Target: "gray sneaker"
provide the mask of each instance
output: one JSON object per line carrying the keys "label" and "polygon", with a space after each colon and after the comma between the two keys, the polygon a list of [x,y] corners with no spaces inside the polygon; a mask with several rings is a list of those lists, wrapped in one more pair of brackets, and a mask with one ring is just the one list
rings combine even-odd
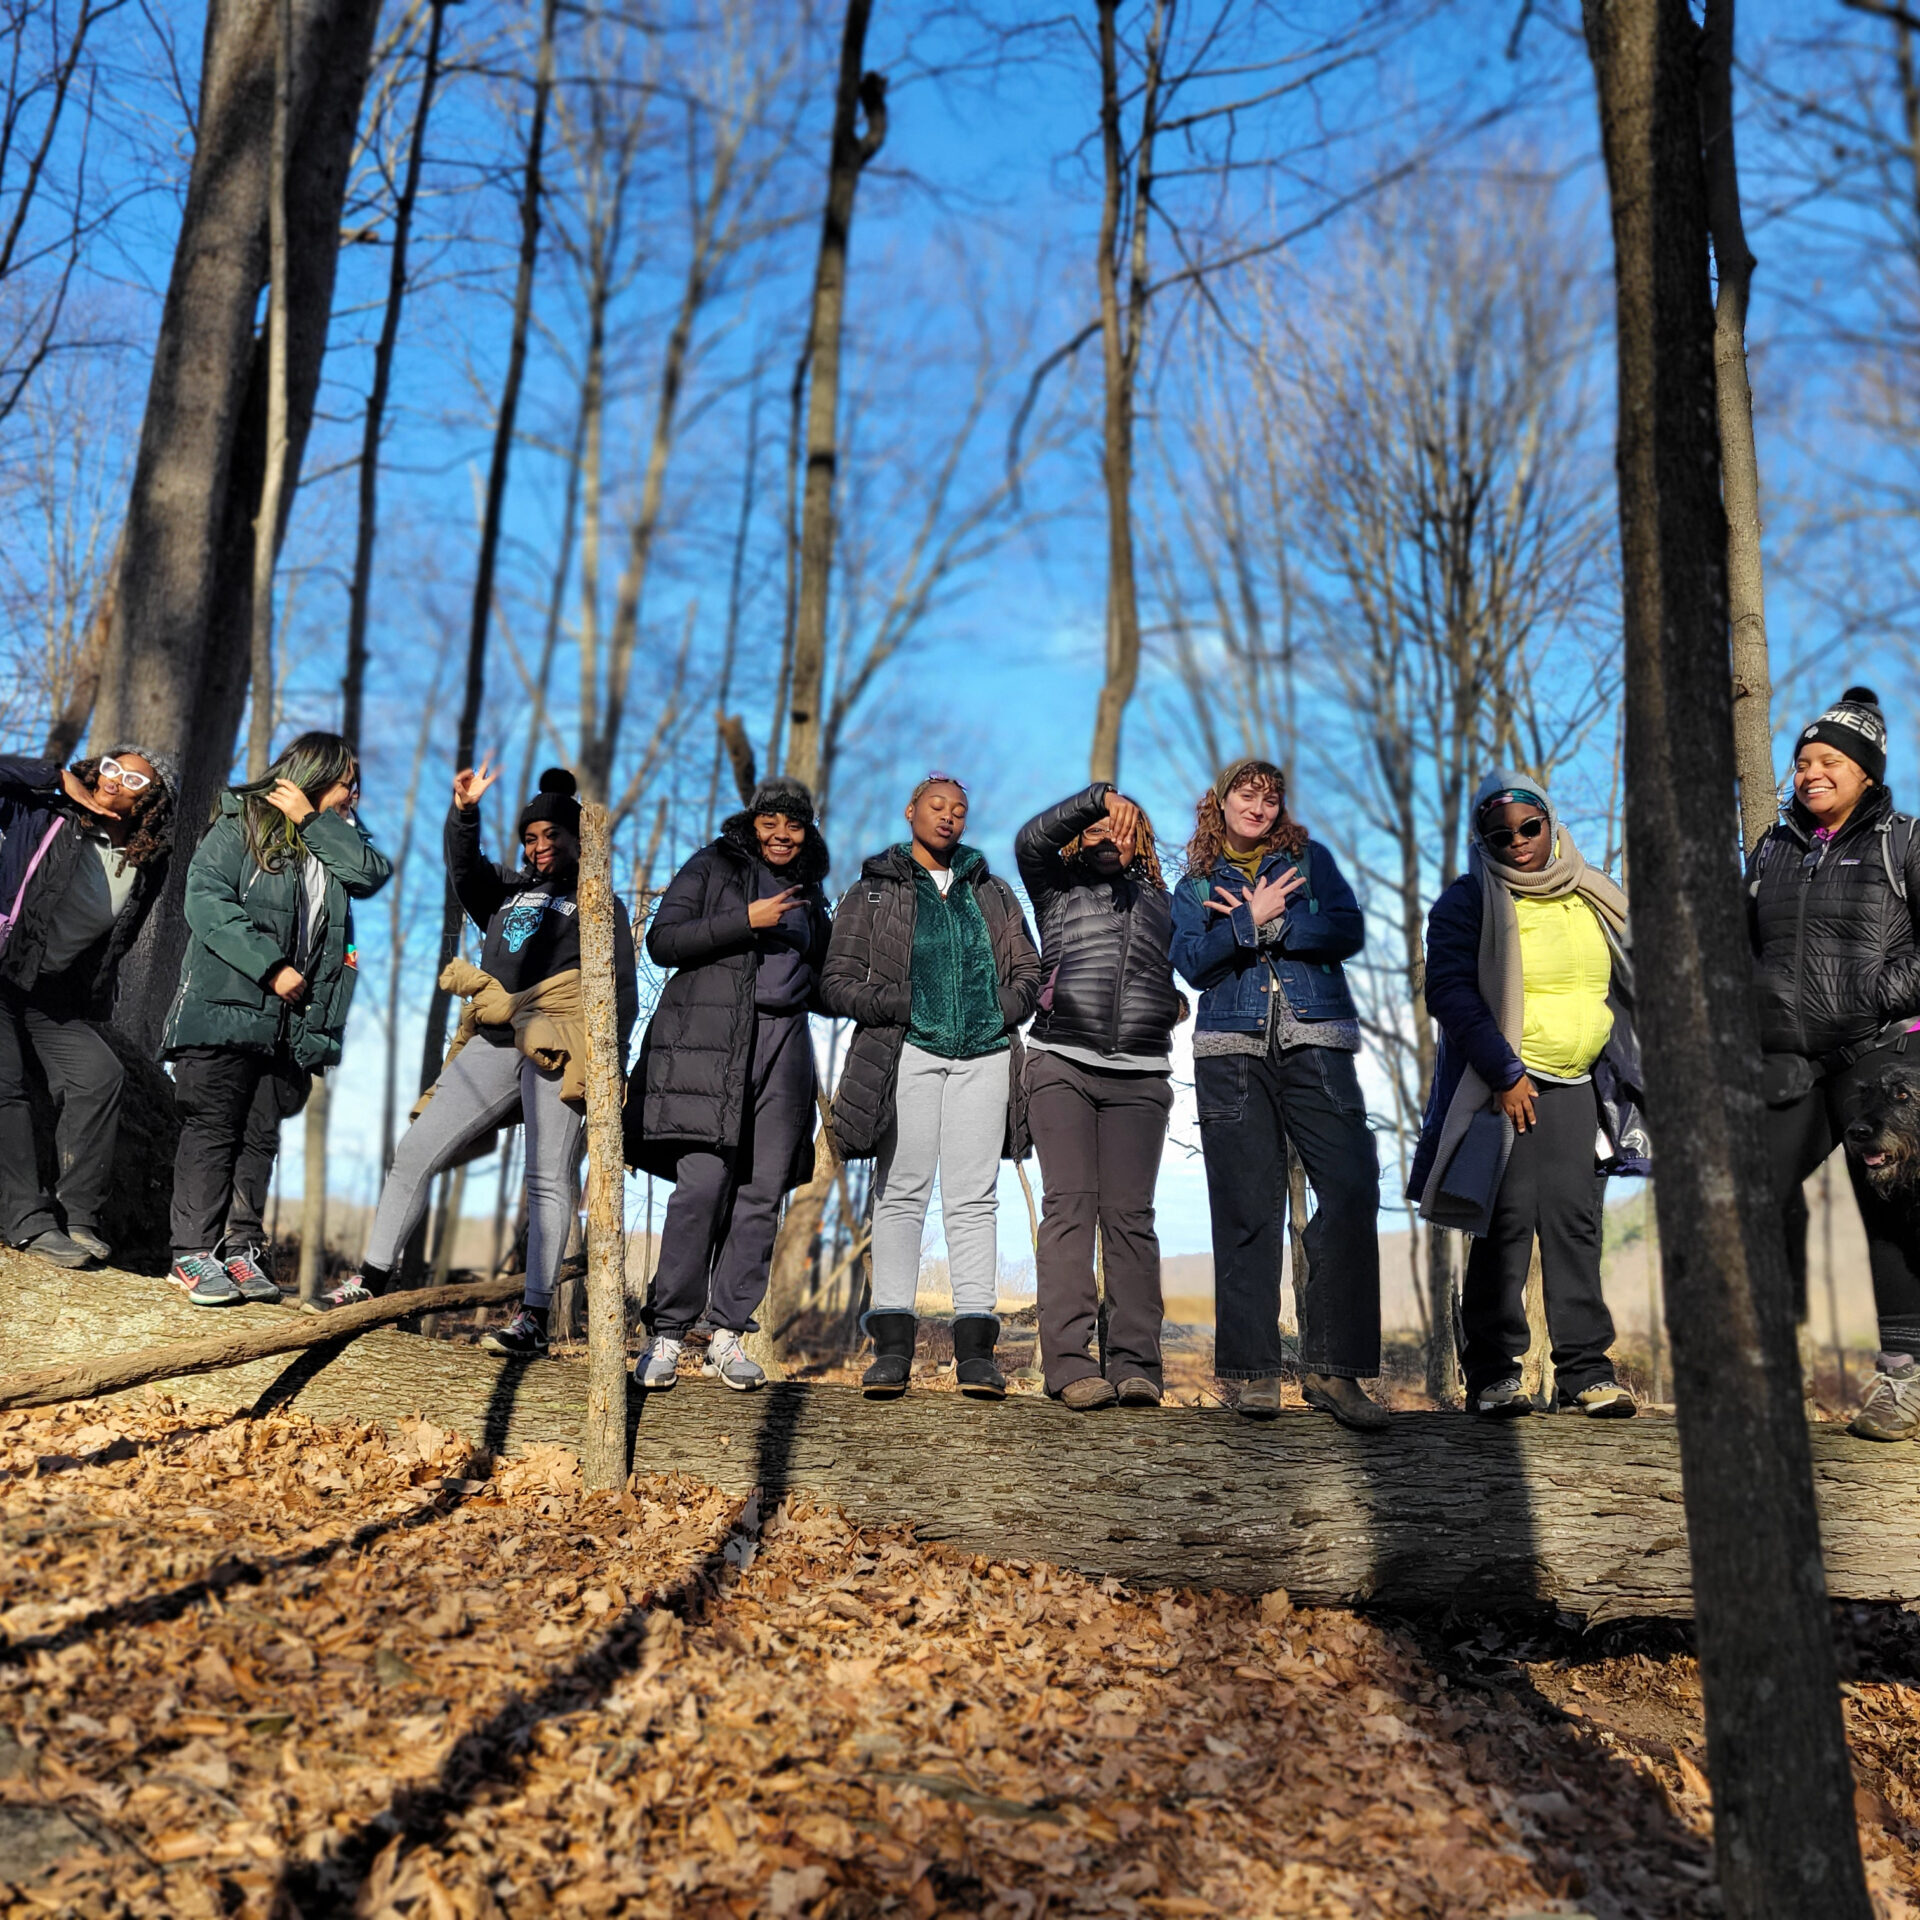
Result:
{"label": "gray sneaker", "polygon": [[229,1278],[248,1301],[282,1304],[286,1297],[279,1286],[264,1269],[261,1263],[258,1248],[250,1245],[225,1256],[223,1264]]}
{"label": "gray sneaker", "polygon": [[110,1260],[113,1248],[91,1227],[69,1225],[67,1238],[80,1247],[95,1261],[104,1264]]}
{"label": "gray sneaker", "polygon": [[1848,1431],[1856,1437],[1889,1442],[1920,1437],[1920,1364],[1895,1374],[1877,1370],[1868,1386],[1860,1411],[1849,1424]]}
{"label": "gray sneaker", "polygon": [[656,1334],[636,1361],[634,1371],[635,1383],[646,1391],[669,1391],[676,1385],[678,1375],[677,1371],[683,1343],[678,1337]]}
{"label": "gray sneaker", "polygon": [[213,1307],[243,1304],[245,1297],[228,1276],[222,1263],[209,1252],[179,1256],[173,1264],[169,1277],[172,1283],[184,1292],[192,1305]]}
{"label": "gray sneaker", "polygon": [[1473,1396],[1472,1412],[1490,1418],[1513,1418],[1529,1414],[1533,1411],[1532,1401],[1525,1392],[1520,1376],[1512,1375],[1486,1386]]}
{"label": "gray sneaker", "polygon": [[716,1375],[731,1389],[748,1392],[765,1384],[765,1371],[745,1353],[738,1333],[728,1329],[715,1329],[702,1372]]}
{"label": "gray sneaker", "polygon": [[62,1268],[81,1269],[91,1264],[95,1257],[89,1250],[65,1233],[49,1228],[25,1243],[22,1250],[35,1257]]}

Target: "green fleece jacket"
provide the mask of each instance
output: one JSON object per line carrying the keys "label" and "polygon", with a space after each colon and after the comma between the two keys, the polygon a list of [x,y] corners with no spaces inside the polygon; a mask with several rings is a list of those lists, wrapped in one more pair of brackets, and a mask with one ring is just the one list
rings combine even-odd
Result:
{"label": "green fleece jacket", "polygon": [[916,863],[914,871],[917,904],[911,962],[911,1016],[906,1043],[943,1058],[965,1060],[1008,1048],[1010,1041],[1000,1003],[998,974],[986,921],[969,878],[983,862],[975,848],[957,846],[952,859],[952,880],[944,896],[928,871]]}

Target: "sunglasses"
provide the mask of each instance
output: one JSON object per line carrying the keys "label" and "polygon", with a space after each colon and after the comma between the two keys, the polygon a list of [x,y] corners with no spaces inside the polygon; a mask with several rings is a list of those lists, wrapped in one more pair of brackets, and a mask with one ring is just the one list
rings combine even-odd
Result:
{"label": "sunglasses", "polygon": [[153,784],[153,777],[124,767],[118,760],[110,756],[100,758],[97,775],[101,778],[110,778],[129,794],[137,794]]}
{"label": "sunglasses", "polygon": [[957,777],[945,772],[929,771],[918,784],[919,791],[923,792],[932,785],[939,784],[951,785],[959,790],[964,797],[968,792],[966,784]]}
{"label": "sunglasses", "polygon": [[1514,828],[1501,828],[1487,831],[1483,836],[1487,845],[1495,851],[1507,851],[1517,839],[1530,842],[1539,837],[1545,830],[1547,823],[1543,816],[1534,816],[1521,822]]}

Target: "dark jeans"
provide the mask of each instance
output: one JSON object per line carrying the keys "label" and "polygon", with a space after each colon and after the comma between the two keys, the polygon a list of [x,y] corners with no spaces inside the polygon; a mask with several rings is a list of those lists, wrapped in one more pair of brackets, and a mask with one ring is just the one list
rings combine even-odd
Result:
{"label": "dark jeans", "polygon": [[[0,993],[0,1236],[17,1247],[52,1229],[81,1227],[97,1231],[110,1182],[124,1072],[113,1050],[94,1026],[85,1020],[56,1018],[22,997]],[[55,1141],[58,1203],[43,1190],[28,1096],[28,1058],[39,1064],[57,1110]]]}
{"label": "dark jeans", "polygon": [[1025,1083],[1030,1127],[1041,1165],[1044,1191],[1036,1260],[1040,1343],[1047,1391],[1056,1395],[1076,1379],[1096,1377],[1101,1369],[1088,1352],[1099,1318],[1094,1255],[1097,1222],[1107,1303],[1106,1373],[1116,1383],[1135,1375],[1161,1384],[1162,1293],[1153,1197],[1172,1104],[1171,1079],[1164,1073],[1107,1071],[1036,1049],[1027,1055]]}
{"label": "dark jeans", "polygon": [[1523,1298],[1536,1233],[1540,1242],[1544,1301],[1559,1400],[1565,1404],[1581,1391],[1615,1377],[1608,1353],[1615,1332],[1601,1287],[1602,1214],[1605,1182],[1596,1161],[1597,1100],[1591,1084],[1565,1086],[1537,1083],[1535,1127],[1517,1134],[1492,1214],[1491,1232],[1471,1244],[1462,1290],[1463,1364],[1469,1396],[1516,1372],[1531,1343]]}
{"label": "dark jeans", "polygon": [[216,1047],[184,1048],[173,1062],[176,1108],[181,1121],[171,1208],[171,1236],[176,1256],[255,1244],[265,1239],[263,1217],[269,1196],[281,1121],[301,1111],[311,1090],[311,1075],[282,1051],[271,1054]]}
{"label": "dark jeans", "polygon": [[[1897,1048],[1885,1047],[1867,1053],[1849,1067],[1827,1074],[1790,1106],[1766,1110],[1766,1136],[1776,1197],[1786,1241],[1796,1317],[1805,1320],[1807,1309],[1806,1214],[1801,1184],[1828,1158],[1856,1111],[1864,1087],[1889,1068],[1904,1063]],[[1874,1194],[1859,1163],[1848,1154],[1847,1169],[1866,1234],[1881,1350],[1920,1357],[1920,1224],[1900,1204]],[[1908,1056],[1920,1068],[1920,1055]]]}
{"label": "dark jeans", "polygon": [[732,1151],[692,1149],[678,1157],[675,1188],[666,1208],[651,1295],[650,1322],[656,1334],[682,1337],[705,1312],[713,1326],[746,1333],[766,1290],[780,1202],[800,1143],[815,1115],[815,1073],[806,1014],[759,1014],[740,1142]]}
{"label": "dark jeans", "polygon": [[1317,1203],[1304,1237],[1310,1277],[1301,1308],[1301,1365],[1307,1371],[1347,1378],[1375,1377],[1380,1369],[1378,1159],[1351,1053],[1306,1045],[1270,1054],[1202,1056],[1195,1061],[1197,1103],[1208,1184],[1215,1268],[1216,1374],[1229,1380],[1277,1376],[1284,1364],[1278,1325],[1281,1262],[1286,1241],[1287,1141],[1298,1151]]}

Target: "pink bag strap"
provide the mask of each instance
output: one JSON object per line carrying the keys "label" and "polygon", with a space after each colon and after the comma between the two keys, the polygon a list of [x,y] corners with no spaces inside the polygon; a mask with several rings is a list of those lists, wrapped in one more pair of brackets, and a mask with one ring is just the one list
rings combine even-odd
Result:
{"label": "pink bag strap", "polygon": [[32,855],[10,910],[0,916],[0,945],[4,945],[5,940],[10,934],[26,897],[27,890],[37,869],[64,823],[64,817],[56,815]]}

